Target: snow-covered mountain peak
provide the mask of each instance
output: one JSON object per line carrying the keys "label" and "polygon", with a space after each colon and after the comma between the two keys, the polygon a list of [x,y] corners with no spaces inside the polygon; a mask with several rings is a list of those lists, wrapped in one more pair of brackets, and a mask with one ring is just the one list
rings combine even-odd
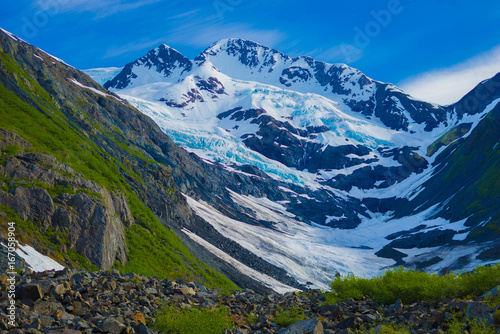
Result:
{"label": "snow-covered mountain peak", "polygon": [[150,51],[157,50],[157,51],[161,50],[165,50],[169,52],[177,53],[182,55],[179,51],[174,48],[173,48],[168,45],[164,43],[162,43],[156,48]]}
{"label": "snow-covered mountain peak", "polygon": [[240,79],[248,80],[261,78],[251,78],[257,73],[261,73],[264,79],[270,76],[270,73],[275,72],[279,76],[283,68],[293,60],[291,58],[278,51],[249,40],[237,39],[223,39],[212,45],[195,58],[195,61],[211,61],[219,70],[228,75]]}
{"label": "snow-covered mountain peak", "polygon": [[144,56],[126,65],[120,73],[114,78],[104,84],[104,87],[110,89],[120,89],[133,87],[156,82],[162,82],[169,78],[176,78],[190,71],[193,65],[192,62],[178,51],[165,44],[162,44],[151,50]]}
{"label": "snow-covered mountain peak", "polygon": [[[360,71],[343,64],[330,64],[315,60],[308,56],[292,58],[281,52],[248,40],[233,38],[216,42],[191,61],[176,50],[164,44],[150,51],[144,56],[129,64],[112,80],[106,83],[104,87],[116,90],[126,89],[158,83],[163,87],[183,81],[188,76],[203,68],[203,72],[221,73],[232,79],[248,82],[254,82],[304,94],[313,93],[339,103],[343,106],[343,111],[359,113],[368,120],[376,121],[393,130],[402,130],[406,132],[431,131],[447,121],[446,111],[441,107],[415,100],[393,85],[372,80]],[[178,98],[162,95],[167,101],[191,100],[190,96],[192,92],[190,87],[189,91],[179,92]],[[213,75],[200,75],[206,79]],[[201,98],[195,100],[202,102]]]}
{"label": "snow-covered mountain peak", "polygon": [[[276,58],[280,58],[289,61],[291,58],[278,51],[253,41],[236,38],[231,38],[229,39],[223,39],[216,42],[210,46],[208,48],[195,58],[195,60],[205,60],[223,55],[229,55],[235,57],[239,57],[242,61],[249,60],[251,61],[242,63],[244,65],[255,66],[259,64],[256,61],[260,60],[259,58],[270,56]],[[255,61],[252,63],[251,60]]]}

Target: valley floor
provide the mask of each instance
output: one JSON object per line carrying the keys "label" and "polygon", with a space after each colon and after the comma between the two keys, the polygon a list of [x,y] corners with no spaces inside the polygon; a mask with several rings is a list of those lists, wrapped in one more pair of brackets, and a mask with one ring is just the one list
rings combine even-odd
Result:
{"label": "valley floor", "polygon": [[[178,328],[185,328],[178,333],[223,333],[226,325],[226,333],[311,333],[320,334],[364,332],[374,328],[377,333],[466,333],[498,333],[500,329],[498,287],[491,292],[493,298],[446,299],[440,302],[419,302],[404,304],[399,300],[388,305],[381,304],[369,298],[358,300],[349,299],[330,305],[325,304],[328,298],[319,290],[262,295],[249,290],[228,291],[208,289],[203,286],[180,280],[164,280],[132,274],[121,274],[115,270],[111,272],[94,272],[66,270],[35,273],[25,269],[16,279],[17,285],[14,311],[11,317],[7,316],[9,302],[7,277],[3,275],[0,286],[2,293],[0,299],[2,318],[0,322],[0,334],[47,333],[130,333],[152,334],[160,331],[169,332]],[[192,316],[180,324],[174,321],[187,314]],[[222,314],[221,323],[214,324],[211,319]]]}

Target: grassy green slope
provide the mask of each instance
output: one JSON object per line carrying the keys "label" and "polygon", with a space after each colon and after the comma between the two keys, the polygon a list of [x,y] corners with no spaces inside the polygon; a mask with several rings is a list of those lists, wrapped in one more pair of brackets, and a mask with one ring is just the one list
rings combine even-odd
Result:
{"label": "grassy green slope", "polygon": [[[443,210],[438,214],[453,222],[467,218],[466,226],[471,227],[471,231],[467,237],[466,242],[474,241],[478,242],[500,240],[500,234],[500,173],[500,105],[497,105],[476,127],[466,138],[460,138],[449,145],[435,160],[437,168],[433,177],[424,184],[424,189],[407,209],[410,210],[414,207],[420,207],[419,211],[424,210],[438,203]],[[409,214],[410,211],[401,213]]]}
{"label": "grassy green slope", "polygon": [[464,186],[450,201],[448,214],[454,217],[471,217],[468,225],[474,225],[487,221],[483,227],[472,232],[468,237],[477,240],[500,240],[500,144],[500,105],[497,105],[478,125],[470,136],[458,144],[448,148],[444,155],[449,154],[446,166],[441,173],[444,184],[459,184]]}

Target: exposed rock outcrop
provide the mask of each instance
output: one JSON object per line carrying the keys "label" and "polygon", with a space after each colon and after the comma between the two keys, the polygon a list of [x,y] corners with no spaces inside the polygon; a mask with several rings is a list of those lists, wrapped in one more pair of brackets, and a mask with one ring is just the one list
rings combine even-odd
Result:
{"label": "exposed rock outcrop", "polygon": [[[129,225],[133,220],[127,200],[121,193],[111,193],[105,188],[85,178],[66,165],[59,163],[55,157],[39,153],[28,153],[8,157],[4,167],[0,165],[0,179],[6,184],[5,189],[0,190],[0,204],[10,207],[19,215],[22,220],[30,220],[41,225],[41,232],[46,232],[50,227],[57,231],[66,233],[69,243],[69,247],[84,255],[94,264],[104,269],[110,269],[116,261],[126,264],[127,256],[127,249],[124,232],[124,222]],[[15,138],[14,134],[3,131],[6,137]]]}

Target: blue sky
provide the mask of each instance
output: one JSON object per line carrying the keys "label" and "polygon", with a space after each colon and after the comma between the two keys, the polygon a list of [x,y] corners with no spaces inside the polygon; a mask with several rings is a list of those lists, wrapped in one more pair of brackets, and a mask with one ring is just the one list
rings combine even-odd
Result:
{"label": "blue sky", "polygon": [[[389,0],[316,1],[278,0],[270,1],[252,0],[166,1],[154,0],[132,1],[106,0],[17,0],[3,3],[0,15],[0,26],[27,41],[62,59],[79,69],[125,65],[161,43],[166,43],[191,58],[219,39],[233,37],[249,39],[279,50],[292,57],[306,55],[327,62],[343,62],[359,69],[374,79],[398,84],[417,97],[435,101],[447,94],[450,103],[480,81],[500,71],[500,2],[496,0],[473,1]],[[440,96],[434,96],[437,90],[442,90]]]}

